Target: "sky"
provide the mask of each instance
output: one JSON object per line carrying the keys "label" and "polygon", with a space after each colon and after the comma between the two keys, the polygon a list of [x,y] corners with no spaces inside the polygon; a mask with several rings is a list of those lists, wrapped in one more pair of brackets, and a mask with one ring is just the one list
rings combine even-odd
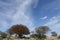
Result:
{"label": "sky", "polygon": [[43,26],[48,26],[51,30],[57,32],[59,34],[60,34],[59,29],[60,31],[60,0],[0,0],[0,31],[5,31],[11,27],[12,25],[21,24],[26,25],[30,30],[31,31],[35,29],[37,27],[42,26],[45,25]]}

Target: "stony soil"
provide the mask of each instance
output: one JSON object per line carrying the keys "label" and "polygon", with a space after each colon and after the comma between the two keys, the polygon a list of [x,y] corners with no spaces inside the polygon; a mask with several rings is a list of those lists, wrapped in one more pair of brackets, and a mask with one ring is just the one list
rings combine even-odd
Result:
{"label": "stony soil", "polygon": [[[44,40],[60,40],[60,39],[58,39],[57,37],[47,37],[47,39]],[[38,39],[35,38],[30,38],[30,39],[14,39],[14,38],[11,39],[10,40],[38,40]],[[7,40],[7,39],[3,39],[3,40]],[[39,40],[41,40],[39,39]]]}

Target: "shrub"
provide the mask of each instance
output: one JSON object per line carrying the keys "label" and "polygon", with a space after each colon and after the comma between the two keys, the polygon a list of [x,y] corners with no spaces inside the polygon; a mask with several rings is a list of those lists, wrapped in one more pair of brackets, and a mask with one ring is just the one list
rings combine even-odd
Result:
{"label": "shrub", "polygon": [[46,39],[46,35],[44,35],[39,38],[43,39],[41,38]]}
{"label": "shrub", "polygon": [[7,34],[3,33],[1,35],[2,38],[6,38],[7,36]]}
{"label": "shrub", "polygon": [[58,36],[58,39],[60,39],[60,36]]}
{"label": "shrub", "polygon": [[7,36],[7,34],[3,32],[0,32],[1,38],[6,38]]}
{"label": "shrub", "polygon": [[45,38],[40,39],[43,40],[45,40]]}
{"label": "shrub", "polygon": [[7,40],[11,39],[11,35],[8,35],[7,38]]}
{"label": "shrub", "polygon": [[31,37],[34,38],[43,39],[41,40],[46,39],[46,35],[42,35],[42,36],[38,34],[32,34]]}
{"label": "shrub", "polygon": [[33,34],[29,37],[36,38],[40,37],[39,36],[38,34]]}

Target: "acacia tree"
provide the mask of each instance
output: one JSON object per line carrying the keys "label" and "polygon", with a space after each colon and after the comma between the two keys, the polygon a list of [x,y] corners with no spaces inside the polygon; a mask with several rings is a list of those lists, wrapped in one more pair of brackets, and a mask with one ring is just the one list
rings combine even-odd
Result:
{"label": "acacia tree", "polygon": [[47,33],[50,29],[48,26],[41,26],[36,28],[36,33],[37,33],[41,36],[42,36]]}
{"label": "acacia tree", "polygon": [[10,28],[8,29],[8,33],[11,34],[18,34],[20,38],[21,37],[23,36],[21,35],[26,35],[30,33],[28,28],[27,27],[27,26],[21,24],[19,25],[14,25]]}
{"label": "acacia tree", "polygon": [[55,32],[51,32],[52,36],[57,36],[57,33]]}

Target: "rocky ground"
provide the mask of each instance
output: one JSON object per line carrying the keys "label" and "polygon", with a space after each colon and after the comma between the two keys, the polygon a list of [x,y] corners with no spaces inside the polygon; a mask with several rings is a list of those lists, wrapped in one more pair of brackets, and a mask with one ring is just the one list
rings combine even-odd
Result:
{"label": "rocky ground", "polygon": [[57,38],[59,37],[47,37],[47,39],[45,40],[60,40],[60,39]]}
{"label": "rocky ground", "polygon": [[[57,37],[47,37],[47,39],[44,40],[60,40],[60,39],[58,39]],[[14,38],[11,39],[10,40],[38,40],[38,39],[35,38],[30,38],[30,39],[14,39]],[[3,39],[3,40],[7,40],[7,39]],[[39,40],[41,40],[39,39]]]}

